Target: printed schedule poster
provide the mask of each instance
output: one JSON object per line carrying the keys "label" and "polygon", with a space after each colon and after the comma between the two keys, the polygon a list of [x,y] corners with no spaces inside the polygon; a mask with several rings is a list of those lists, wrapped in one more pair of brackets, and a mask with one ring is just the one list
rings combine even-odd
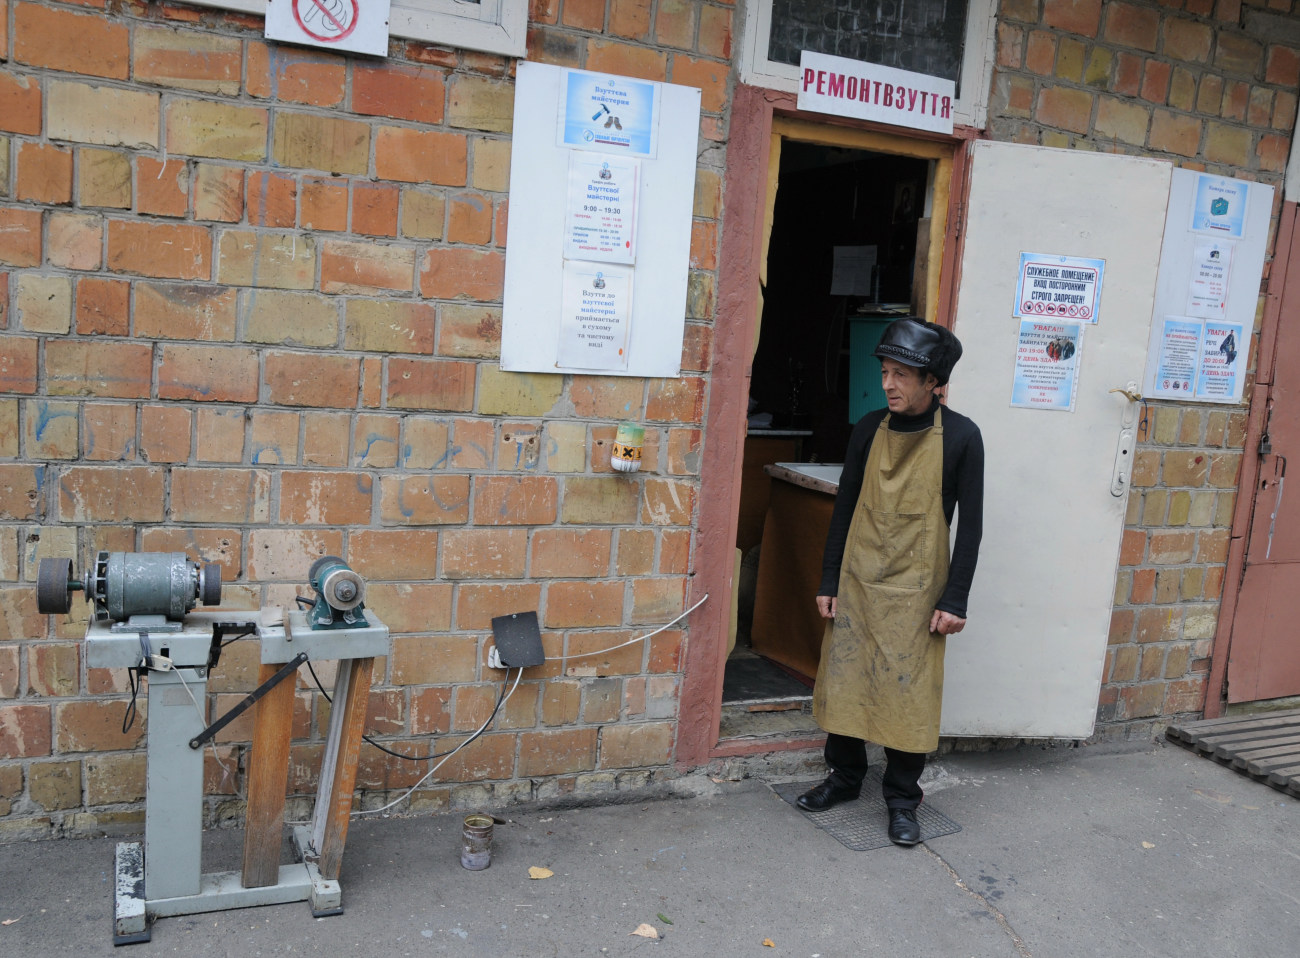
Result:
{"label": "printed schedule poster", "polygon": [[627,368],[631,310],[633,269],[627,266],[605,265],[565,261],[563,273],[562,309],[557,366],[583,369],[622,370]]}
{"label": "printed schedule poster", "polygon": [[558,145],[648,157],[656,156],[657,130],[658,84],[571,69],[560,92],[563,98]]}
{"label": "printed schedule poster", "polygon": [[1037,253],[1021,252],[1015,307],[1013,313],[1014,317],[1048,317],[1094,324],[1098,321],[1098,310],[1106,260]]}
{"label": "printed schedule poster", "polygon": [[1160,332],[1159,354],[1154,383],[1154,395],[1158,397],[1176,397],[1191,398],[1192,387],[1196,381],[1203,323],[1175,317],[1166,317]]}
{"label": "printed schedule poster", "polygon": [[1073,411],[1077,386],[1077,374],[1082,344],[1082,323],[1058,323],[1035,320],[1022,320],[1018,342],[1011,406],[1024,408]]}
{"label": "printed schedule poster", "polygon": [[1241,325],[1206,322],[1202,341],[1199,373],[1197,377],[1195,399],[1214,399],[1231,398],[1236,395],[1237,383],[1244,361],[1239,347],[1243,342]]}
{"label": "printed schedule poster", "polygon": [[636,160],[575,151],[570,158],[564,249],[565,258],[617,263],[633,263],[635,259],[635,222],[640,163]]}
{"label": "printed schedule poster", "polygon": [[1194,192],[1191,230],[1195,232],[1215,234],[1235,239],[1244,237],[1249,184],[1244,181],[1205,174],[1199,174]]}
{"label": "printed schedule poster", "polygon": [[1194,243],[1194,255],[1189,283],[1188,315],[1208,319],[1224,320],[1226,313],[1228,282],[1233,249],[1232,244],[1203,241]]}

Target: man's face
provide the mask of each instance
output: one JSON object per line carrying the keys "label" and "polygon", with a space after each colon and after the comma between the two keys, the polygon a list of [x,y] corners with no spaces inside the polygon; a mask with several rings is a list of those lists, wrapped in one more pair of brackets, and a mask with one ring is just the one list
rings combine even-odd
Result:
{"label": "man's face", "polygon": [[924,373],[919,369],[888,358],[882,358],[882,385],[890,412],[901,415],[918,415],[929,408],[937,380],[932,374]]}

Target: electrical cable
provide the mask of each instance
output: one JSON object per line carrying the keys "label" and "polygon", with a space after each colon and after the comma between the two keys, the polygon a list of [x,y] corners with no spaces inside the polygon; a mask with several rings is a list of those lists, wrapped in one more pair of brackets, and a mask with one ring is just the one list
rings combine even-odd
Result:
{"label": "electrical cable", "polygon": [[[382,752],[407,761],[416,762],[427,761],[444,757],[453,752],[433,753],[423,756],[409,756],[386,747],[369,736],[363,734],[362,739]],[[328,702],[332,704],[332,698],[324,688],[309,659],[306,663],[318,689]],[[494,719],[504,701],[506,691],[503,683],[502,693],[498,697],[496,704],[488,719],[489,723]]]}
{"label": "electrical cable", "polygon": [[656,629],[646,634],[609,648],[595,651],[570,654],[545,658],[544,661],[566,661],[571,658],[583,658],[602,654],[620,649],[648,639],[664,631],[687,616],[702,605],[710,597],[707,592],[699,601],[675,618]]}
{"label": "electrical cable", "polygon": [[[405,800],[422,784],[440,768],[450,757],[475,740],[484,732],[496,714],[495,709],[493,715],[478,728],[470,737],[446,754],[443,758],[397,798],[388,804],[378,808],[352,812],[350,817],[354,818],[386,811]],[[519,683],[524,669],[520,667],[513,684],[501,700],[503,704],[512,696]]]}

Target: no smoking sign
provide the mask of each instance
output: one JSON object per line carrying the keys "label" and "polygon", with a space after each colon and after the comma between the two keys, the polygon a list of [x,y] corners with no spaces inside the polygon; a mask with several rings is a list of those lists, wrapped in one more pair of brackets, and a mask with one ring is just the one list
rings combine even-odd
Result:
{"label": "no smoking sign", "polygon": [[389,0],[267,0],[266,35],[268,39],[385,57],[388,49]]}

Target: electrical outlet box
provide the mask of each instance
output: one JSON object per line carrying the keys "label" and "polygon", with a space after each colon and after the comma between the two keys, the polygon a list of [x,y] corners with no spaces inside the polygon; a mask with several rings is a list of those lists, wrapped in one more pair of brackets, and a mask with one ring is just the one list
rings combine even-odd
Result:
{"label": "electrical outlet box", "polygon": [[492,618],[492,627],[495,646],[489,653],[489,665],[492,665],[492,655],[496,655],[500,664],[492,667],[505,668],[522,668],[540,666],[545,660],[537,615],[535,611],[529,611]]}

